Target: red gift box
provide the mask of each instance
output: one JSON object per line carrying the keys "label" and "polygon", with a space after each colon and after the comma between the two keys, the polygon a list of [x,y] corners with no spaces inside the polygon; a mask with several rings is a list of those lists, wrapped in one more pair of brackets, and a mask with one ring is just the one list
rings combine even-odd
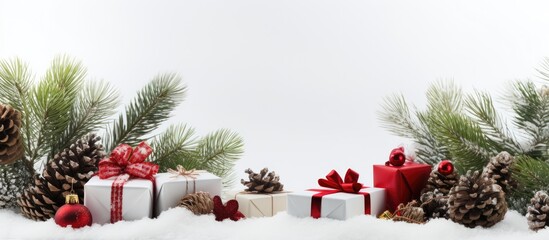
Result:
{"label": "red gift box", "polygon": [[384,188],[386,191],[386,206],[391,212],[395,210],[400,203],[406,203],[412,200],[419,199],[421,190],[424,188],[428,180],[431,170],[431,166],[426,164],[422,164],[411,162],[406,162],[403,166],[374,165],[373,171],[374,179],[374,187],[379,188]]}

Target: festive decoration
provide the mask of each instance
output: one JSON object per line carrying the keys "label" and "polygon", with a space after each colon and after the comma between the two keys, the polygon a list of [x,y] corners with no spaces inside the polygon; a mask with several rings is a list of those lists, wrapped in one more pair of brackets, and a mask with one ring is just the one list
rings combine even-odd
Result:
{"label": "festive decoration", "polygon": [[[549,134],[547,127],[549,116],[546,112],[549,107],[549,97],[547,86],[539,84],[532,80],[514,81],[505,96],[506,109],[510,109],[510,112],[502,114],[495,106],[493,98],[488,92],[478,91],[467,93],[453,82],[438,82],[431,85],[427,91],[427,107],[418,107],[408,103],[401,94],[386,98],[380,118],[386,128],[395,135],[412,139],[417,147],[416,154],[418,161],[433,165],[444,159],[452,159],[458,171],[462,174],[468,170],[482,170],[494,155],[504,151],[517,158],[512,168],[502,167],[501,169],[510,169],[500,177],[509,183],[501,183],[511,208],[525,213],[527,202],[533,192],[540,190],[549,190]],[[543,79],[549,79],[549,59],[544,59],[542,66],[538,71]],[[512,180],[504,176],[513,171]],[[507,186],[517,184],[516,188]],[[509,119],[501,118],[510,115]],[[502,162],[504,166],[511,164]]]}
{"label": "festive decoration", "polygon": [[414,200],[410,202],[405,205],[403,203],[399,204],[396,211],[395,212],[392,216],[392,220],[395,221],[404,221],[409,223],[413,223],[420,224],[425,223],[425,219],[424,215],[423,208],[419,207],[419,203]]}
{"label": "festive decoration", "polygon": [[543,191],[537,191],[531,201],[528,207],[528,211],[527,216],[529,228],[532,230],[537,231],[544,228],[549,225],[549,197],[547,193]]}
{"label": "festive decoration", "polygon": [[248,218],[253,217],[270,217],[275,215],[279,212],[286,211],[287,209],[287,192],[267,193],[260,194],[248,192],[241,192],[231,193],[231,196],[234,196],[234,199],[238,201],[239,205],[239,211]]}
{"label": "festive decoration", "polygon": [[437,169],[439,173],[446,176],[451,174],[454,173],[454,167],[452,162],[448,160],[442,160],[438,165],[438,169]]}
{"label": "festive decoration", "polygon": [[[452,187],[456,185],[459,176],[457,172],[448,173],[448,169],[451,163],[448,161],[442,161],[437,168],[437,171],[431,171],[429,178],[425,187],[422,191],[422,194],[427,192],[431,192],[436,189],[444,195],[447,195]],[[441,174],[441,165],[444,165],[442,172],[445,172]]]}
{"label": "festive decoration", "polygon": [[[148,139],[155,151],[150,161],[157,163],[162,170],[181,164],[188,168],[204,169],[224,178],[232,174],[230,170],[242,154],[243,142],[237,134],[225,129],[219,130],[199,138],[195,137],[194,130],[183,124],[171,125],[167,130],[151,139],[152,133],[162,125],[171,116],[174,109],[183,101],[186,90],[178,74],[163,74],[157,76],[138,92],[136,97],[126,106],[124,112],[113,118],[119,102],[119,94],[109,83],[101,81],[86,81],[86,68],[79,62],[65,55],[54,59],[46,74],[38,81],[34,81],[33,74],[21,59],[0,60],[0,102],[11,106],[16,110],[21,112],[21,124],[17,126],[24,140],[20,148],[25,154],[15,158],[15,145],[8,152],[5,143],[12,143],[15,127],[10,127],[9,139],[0,136],[0,151],[6,150],[7,155],[0,154],[0,162],[5,163],[12,160],[20,159],[21,164],[0,165],[0,192],[5,192],[0,199],[0,208],[14,206],[16,197],[21,194],[20,189],[35,181],[35,167],[44,159],[51,159],[57,154],[88,133],[106,129],[103,137],[107,152],[123,142],[132,145]],[[21,170],[28,172],[20,175]],[[110,126],[104,126],[111,122]]]}
{"label": "festive decoration", "polygon": [[401,166],[405,163],[406,159],[403,146],[392,150],[389,157],[389,161],[386,162],[387,167],[388,166],[390,165],[395,166]]}
{"label": "festive decoration", "polygon": [[219,177],[203,170],[187,170],[181,166],[177,168],[179,170],[168,169],[169,173],[162,173],[156,174],[155,179],[156,196],[155,211],[156,216],[160,215],[162,212],[179,205],[182,198],[183,198],[189,194],[193,194],[199,192],[209,193],[210,196],[221,195],[222,189],[222,179]]}
{"label": "festive decoration", "polygon": [[311,217],[316,218],[325,217],[344,220],[354,216],[365,214],[371,214],[376,216],[385,210],[385,189],[375,188],[363,188],[363,184],[358,182],[359,174],[351,169],[348,169],[343,180],[336,170],[332,170],[326,177],[326,179],[319,179],[318,184],[325,188],[317,189],[310,189],[306,191],[290,193],[288,195],[288,214],[299,217]]}
{"label": "festive decoration", "polygon": [[60,207],[57,211],[54,217],[56,224],[62,227],[66,227],[70,225],[73,228],[79,228],[92,225],[92,216],[88,208],[80,204],[79,203],[79,199],[77,194],[71,193],[66,196],[66,204]]}
{"label": "festive decoration", "polygon": [[116,147],[111,153],[109,157],[100,161],[98,175],[100,179],[106,179],[112,177],[116,177],[111,187],[111,224],[122,220],[122,208],[124,184],[129,180],[133,178],[145,179],[154,182],[154,176],[158,171],[158,165],[149,162],[145,162],[145,160],[153,151],[151,147],[145,142],[141,142],[135,149],[126,144],[122,144]]}
{"label": "festive decoration", "polygon": [[93,134],[89,134],[54,156],[46,165],[41,177],[40,175],[34,175],[34,185],[26,189],[18,201],[22,214],[27,217],[36,220],[46,220],[54,216],[57,209],[65,204],[65,198],[70,193],[72,188],[78,197],[83,198],[84,196],[83,188],[85,183],[91,178],[93,173],[97,170],[97,162],[106,155],[100,142],[101,138]]}
{"label": "festive decoration", "polygon": [[504,151],[491,158],[489,162],[484,171],[487,177],[494,179],[495,182],[502,187],[502,190],[506,193],[513,188],[511,178],[512,168],[514,161],[514,157],[509,154],[509,153]]}
{"label": "festive decoration", "polygon": [[22,158],[24,153],[24,149],[22,143],[22,135],[20,134],[21,124],[21,113],[17,110],[8,105],[0,104],[0,164],[9,164],[14,162]]}
{"label": "festive decoration", "polygon": [[240,179],[242,184],[248,188],[244,190],[248,192],[263,193],[271,193],[276,192],[283,191],[283,185],[279,181],[279,176],[273,171],[268,173],[268,168],[263,168],[259,174],[255,172],[248,168],[245,173],[249,174],[249,181],[245,181],[244,179]]}
{"label": "festive decoration", "polygon": [[433,191],[429,191],[422,194],[420,198],[421,205],[419,206],[422,208],[426,218],[428,219],[439,218],[448,218],[448,199],[449,197],[438,189],[434,189]]}
{"label": "festive decoration", "polygon": [[234,200],[230,200],[224,205],[222,202],[221,198],[218,196],[214,196],[213,201],[214,205],[213,210],[213,212],[216,218],[214,219],[217,221],[223,221],[223,220],[228,218],[234,221],[237,221],[245,217],[242,213],[238,211],[239,205],[237,201],[233,199]]}
{"label": "festive decoration", "polygon": [[212,199],[209,193],[205,192],[199,192],[195,193],[189,194],[182,198],[179,203],[178,207],[183,207],[194,213],[196,215],[201,215],[208,214],[212,212],[214,208],[214,204]]}
{"label": "festive decoration", "polygon": [[462,175],[457,185],[450,190],[448,204],[449,208],[448,211],[450,219],[467,227],[473,228],[477,226],[490,227],[494,225],[503,219],[507,210],[507,204],[505,200],[505,195],[500,186],[495,184],[494,180],[485,176],[476,171],[474,172],[468,171],[466,175]]}
{"label": "festive decoration", "polygon": [[373,165],[374,183],[374,187],[385,189],[387,193],[386,202],[387,210],[394,211],[400,203],[406,203],[419,198],[422,190],[425,186],[431,172],[431,166],[426,164],[422,164],[411,162],[406,162],[404,165],[399,167],[382,165]]}

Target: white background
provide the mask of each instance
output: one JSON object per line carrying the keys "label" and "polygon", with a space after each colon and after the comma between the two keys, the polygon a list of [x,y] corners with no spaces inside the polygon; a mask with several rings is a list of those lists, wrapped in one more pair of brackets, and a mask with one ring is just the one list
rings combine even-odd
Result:
{"label": "white background", "polygon": [[515,79],[536,78],[535,68],[545,56],[549,56],[549,4],[545,1],[346,1],[249,0],[222,1],[6,1],[0,0],[0,58],[18,56],[30,63],[39,79],[53,57],[65,53],[82,60],[87,67],[91,78],[109,80],[119,89],[126,104],[142,86],[159,72],[179,72],[189,87],[187,99],[169,122],[187,122],[203,134],[221,128],[229,128],[240,133],[245,140],[245,154],[235,167],[241,178],[245,168],[259,169],[266,166],[280,174],[288,189],[294,190],[316,186],[316,179],[323,176],[333,168],[344,172],[348,166],[362,172],[362,182],[371,183],[371,165],[385,163],[390,149],[408,141],[392,136],[381,127],[376,114],[384,97],[401,91],[410,102],[421,106],[425,103],[424,92],[430,83],[439,79],[453,79],[466,89],[479,88],[499,95],[504,89],[503,84]]}

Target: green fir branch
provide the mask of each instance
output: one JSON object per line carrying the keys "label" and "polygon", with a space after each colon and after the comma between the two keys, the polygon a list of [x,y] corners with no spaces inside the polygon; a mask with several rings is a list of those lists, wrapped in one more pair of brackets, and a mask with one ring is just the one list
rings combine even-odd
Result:
{"label": "green fir branch", "polygon": [[197,142],[194,129],[183,124],[179,124],[175,125],[172,125],[161,134],[155,137],[151,142],[151,146],[154,150],[151,156],[151,162],[154,162],[160,166],[160,171],[165,172],[169,168],[176,169],[177,165],[181,165],[188,169],[196,168],[198,166],[191,166],[192,163],[196,162],[197,155],[195,153]]}
{"label": "green fir branch", "polygon": [[[511,199],[516,202],[522,203],[529,202],[529,199],[533,196],[535,192],[540,190],[549,191],[549,164],[545,161],[541,161],[526,155],[515,156],[516,162],[513,167],[512,173],[513,171],[512,179],[516,182],[517,186],[511,194]],[[514,208],[524,213],[525,212],[526,204],[517,204],[519,208]]]}
{"label": "green fir branch", "polygon": [[467,96],[465,100],[465,104],[467,112],[472,115],[475,121],[479,124],[482,129],[483,133],[493,141],[499,142],[502,144],[496,144],[497,152],[506,151],[513,155],[524,152],[523,151],[515,138],[511,134],[508,129],[503,123],[500,117],[496,112],[491,96],[487,93],[483,92],[475,91],[475,93]]}
{"label": "green fir branch", "polygon": [[207,170],[214,174],[223,178],[226,185],[231,185],[232,183],[231,174],[233,173],[232,169],[235,163],[241,156],[243,152],[243,140],[239,135],[226,129],[222,129],[204,136],[198,143],[195,152],[198,157],[195,162],[190,162],[189,165],[194,165],[193,168]]}
{"label": "green fir branch", "polygon": [[514,125],[519,129],[524,131],[525,135],[528,139],[528,146],[525,147],[525,152],[530,156],[542,159],[547,157],[547,154],[549,138],[549,94],[542,93],[532,81],[527,81],[523,82],[516,82],[514,85],[514,91],[512,92],[511,105],[516,115],[514,119]]}
{"label": "green fir branch", "polygon": [[97,131],[103,127],[109,122],[108,118],[114,114],[119,103],[119,95],[117,90],[112,87],[112,85],[104,81],[90,81],[85,84],[83,88],[79,93],[77,98],[69,114],[71,120],[67,128],[62,134],[60,138],[54,140],[50,154],[51,157],[65,148],[69,147],[74,142],[82,136],[91,132]]}
{"label": "green fir branch", "polygon": [[181,84],[181,78],[175,74],[164,74],[156,77],[143,88],[125,109],[125,113],[120,114],[110,127],[110,133],[106,138],[106,149],[109,151],[119,144],[124,143],[134,145],[147,139],[146,135],[159,127],[161,123],[168,119],[173,111],[183,100],[187,88]]}
{"label": "green fir branch", "polygon": [[30,105],[32,110],[31,122],[28,127],[32,128],[36,130],[35,141],[31,143],[29,157],[30,161],[34,162],[38,160],[47,153],[54,140],[66,130],[71,120],[69,113],[76,99],[86,73],[85,69],[80,62],[69,58],[65,56],[61,56],[54,59],[44,78],[33,90],[33,97]]}

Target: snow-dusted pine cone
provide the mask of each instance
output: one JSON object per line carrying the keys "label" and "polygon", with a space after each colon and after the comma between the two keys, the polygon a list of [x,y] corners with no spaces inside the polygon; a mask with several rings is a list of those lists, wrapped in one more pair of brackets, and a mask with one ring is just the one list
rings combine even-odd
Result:
{"label": "snow-dusted pine cone", "polygon": [[528,225],[531,230],[537,231],[546,227],[549,223],[549,197],[547,193],[542,191],[538,191],[531,200],[531,204],[528,206],[527,215]]}
{"label": "snow-dusted pine cone", "polygon": [[10,106],[6,105],[0,104],[0,164],[9,164],[14,162],[22,158],[24,153],[24,148],[22,144],[22,137],[20,133],[21,123],[21,113]]}
{"label": "snow-dusted pine cone", "polygon": [[472,174],[469,170],[466,175],[462,175],[457,185],[450,190],[448,202],[448,211],[450,219],[465,226],[473,228],[477,226],[490,227],[494,225],[503,219],[507,210],[507,204],[505,200],[505,194],[499,185],[494,182],[494,180],[483,175],[476,171]]}
{"label": "snow-dusted pine cone", "polygon": [[424,212],[427,219],[440,218],[448,218],[448,196],[444,194],[437,189],[433,190],[435,191],[426,192],[422,194],[420,198],[421,206]]}
{"label": "snow-dusted pine cone", "polygon": [[497,184],[501,186],[503,191],[507,193],[509,189],[511,189],[514,184],[512,183],[511,174],[512,173],[511,168],[514,162],[514,157],[507,152],[503,151],[494,157],[492,157],[490,161],[487,165],[484,171],[487,177],[494,179]]}
{"label": "snow-dusted pine cone", "polygon": [[446,175],[439,173],[435,168],[430,174],[430,176],[427,183],[425,187],[422,191],[422,194],[427,192],[431,192],[435,190],[436,189],[441,193],[446,196],[450,191],[450,190],[458,181],[458,177],[457,171],[455,171],[447,175]]}
{"label": "snow-dusted pine cone", "polygon": [[279,176],[273,171],[269,173],[267,168],[263,168],[258,174],[254,172],[250,169],[245,170],[245,173],[249,174],[249,181],[245,181],[243,178],[241,181],[242,184],[248,188],[244,191],[262,193],[270,193],[274,192],[283,191],[283,185],[279,181]]}
{"label": "snow-dusted pine cone", "polygon": [[195,215],[199,215],[208,214],[212,212],[214,206],[212,198],[207,192],[196,192],[198,193],[189,194],[185,196],[181,199],[179,204],[178,206],[187,208],[189,210],[195,214]]}
{"label": "snow-dusted pine cone", "polygon": [[31,219],[44,221],[54,216],[58,208],[65,204],[65,196],[71,192],[71,186],[80,199],[84,199],[84,185],[92,176],[97,170],[97,163],[106,156],[103,146],[99,142],[101,137],[91,134],[84,137],[54,156],[54,158],[49,160],[41,176],[37,175],[34,178],[34,185],[26,189],[18,201],[22,214]]}
{"label": "snow-dusted pine cone", "polygon": [[22,161],[16,161],[15,163],[7,165],[0,165],[0,209],[5,208],[18,208],[17,201],[24,189],[25,189],[30,185],[31,181],[31,177],[29,172]]}

